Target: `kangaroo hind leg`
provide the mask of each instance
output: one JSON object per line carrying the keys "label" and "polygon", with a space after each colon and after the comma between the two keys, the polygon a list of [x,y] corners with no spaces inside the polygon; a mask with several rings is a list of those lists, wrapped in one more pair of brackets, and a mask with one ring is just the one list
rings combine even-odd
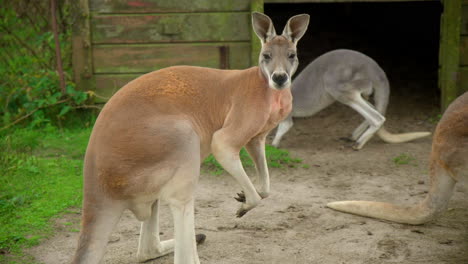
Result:
{"label": "kangaroo hind leg", "polygon": [[78,248],[74,257],[73,264],[99,264],[104,255],[108,240],[113,229],[119,220],[124,208],[124,206],[117,202],[113,203],[109,202],[101,202],[101,205],[90,204],[85,202],[83,209],[82,228],[78,244]]}
{"label": "kangaroo hind leg", "polygon": [[[367,101],[361,96],[361,91],[358,89],[342,89],[347,91],[337,98],[338,101],[349,106],[355,110],[365,118],[365,121],[354,131],[353,136],[353,140],[356,136],[356,142],[353,148],[357,150],[361,149],[372,136],[378,131],[385,121],[385,117],[381,114]],[[356,85],[359,83],[348,83],[344,85]]]}
{"label": "kangaroo hind leg", "polygon": [[198,181],[200,170],[200,140],[194,132],[193,134],[187,134],[184,142],[174,155],[174,162],[177,162],[177,168],[171,180],[165,185],[161,191],[161,199],[165,200],[169,205],[173,216],[174,226],[174,264],[200,264],[197,249],[197,244],[195,232],[194,215],[194,193],[195,187]]}
{"label": "kangaroo hind leg", "polygon": [[152,206],[152,210],[150,218],[146,221],[142,222],[141,227],[138,250],[137,253],[137,260],[140,262],[144,262],[148,260],[157,258],[165,255],[170,253],[174,251],[174,239],[163,241],[160,240],[159,233],[159,200],[156,200]]}
{"label": "kangaroo hind leg", "polygon": [[356,141],[369,127],[369,122],[366,120],[364,120],[353,132],[351,138],[351,140]]}

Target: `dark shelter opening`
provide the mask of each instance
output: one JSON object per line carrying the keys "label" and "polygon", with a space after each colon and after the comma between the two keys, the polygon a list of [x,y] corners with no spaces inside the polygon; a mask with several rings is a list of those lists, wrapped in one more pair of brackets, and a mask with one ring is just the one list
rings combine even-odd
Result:
{"label": "dark shelter opening", "polygon": [[300,65],[296,75],[311,61],[322,54],[335,49],[352,49],[363,53],[374,59],[386,73],[390,83],[392,97],[391,102],[400,98],[407,98],[408,102],[424,100],[425,104],[439,107],[440,95],[438,84],[440,25],[440,18],[442,11],[442,4],[438,1],[423,2],[395,2],[375,3],[371,2],[337,3],[268,4],[264,8],[265,13],[271,17],[276,26],[277,34],[281,34],[284,25],[290,16],[301,13],[307,13],[311,15],[308,31],[298,45],[298,52]]}

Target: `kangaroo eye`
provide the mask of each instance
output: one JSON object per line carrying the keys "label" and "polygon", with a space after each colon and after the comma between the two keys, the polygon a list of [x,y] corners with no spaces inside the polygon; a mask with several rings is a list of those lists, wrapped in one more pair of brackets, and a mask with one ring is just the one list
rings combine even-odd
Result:
{"label": "kangaroo eye", "polygon": [[263,59],[268,60],[272,59],[270,58],[272,57],[268,54],[263,54]]}
{"label": "kangaroo eye", "polygon": [[288,55],[289,60],[290,59],[294,59],[296,56],[296,54],[294,53],[292,53]]}

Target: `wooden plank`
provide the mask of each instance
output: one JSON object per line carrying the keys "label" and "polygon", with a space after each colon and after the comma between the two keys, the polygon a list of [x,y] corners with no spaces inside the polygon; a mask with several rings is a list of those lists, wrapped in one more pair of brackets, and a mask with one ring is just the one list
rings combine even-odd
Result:
{"label": "wooden plank", "polygon": [[72,56],[73,74],[74,80],[78,89],[84,91],[94,89],[94,82],[92,74],[92,59],[90,35],[88,0],[80,0],[78,1],[72,1],[73,10],[79,14],[76,16],[76,20],[73,24],[72,33]]}
{"label": "wooden plank", "polygon": [[91,12],[104,13],[158,13],[191,12],[217,12],[240,11],[249,11],[250,0],[231,0],[229,1],[221,0],[162,0],[93,0],[90,3]]}
{"label": "wooden plank", "polygon": [[443,110],[458,96],[459,92],[457,87],[459,70],[460,56],[460,45],[461,9],[462,5],[461,0],[453,0],[447,1],[443,1],[444,8],[444,12],[442,16],[441,27],[440,58],[441,65],[439,79],[439,83],[441,90],[441,104]]}
{"label": "wooden plank", "polygon": [[[251,65],[254,66],[254,65],[258,65],[258,62],[259,54],[261,50],[261,42],[251,26],[250,28],[251,34]],[[251,5],[251,12],[255,12],[254,11],[263,13],[264,11],[264,1],[262,0],[252,0]]]}
{"label": "wooden plank", "polygon": [[264,0],[265,3],[340,3],[361,2],[428,2],[433,1],[431,2],[437,1],[441,1],[439,0]]}
{"label": "wooden plank", "polygon": [[459,82],[458,81],[459,93],[461,94],[465,92],[468,92],[468,67],[460,67]]}
{"label": "wooden plank", "polygon": [[468,2],[467,0],[467,4],[462,6],[462,17],[461,34],[464,35],[468,35]]}
{"label": "wooden plank", "polygon": [[168,42],[191,42],[236,41],[250,41],[250,13],[246,12],[238,13],[203,13],[181,14],[143,15],[101,15],[93,17],[91,21],[92,29],[92,37],[93,43],[145,43]]}
{"label": "wooden plank", "polygon": [[[95,102],[98,103],[106,102],[113,94],[130,81],[142,75],[144,73],[126,73],[122,74],[95,74],[94,78],[96,82],[95,96]],[[226,45],[230,53],[229,58],[229,64],[231,69],[246,69],[250,64],[249,57],[250,45],[247,43],[242,44],[240,43],[236,43],[232,45]],[[219,52],[219,46],[210,46],[210,47],[214,53]],[[159,68],[152,68],[151,64],[144,72],[148,72]],[[200,61],[194,61],[192,65],[201,65]],[[100,52],[105,51],[103,50],[96,53],[100,55],[96,59],[101,60]],[[173,65],[166,63],[165,67]],[[181,52],[179,48],[179,53],[185,53],[185,51]]]}
{"label": "wooden plank", "polygon": [[229,58],[229,62],[230,68],[238,69],[247,68],[250,64],[250,44],[247,42],[243,43],[187,44],[162,44],[140,45],[97,45],[93,47],[94,63],[94,73],[143,73],[162,68],[175,65],[192,65],[208,67],[219,68],[222,62],[221,51],[223,46],[228,46],[230,51]]}
{"label": "wooden plank", "polygon": [[460,41],[460,65],[463,66],[468,66],[468,36],[461,36]]}
{"label": "wooden plank", "polygon": [[116,92],[122,87],[126,84],[132,80],[142,75],[140,74],[102,74],[104,75],[99,74],[94,76],[96,82],[96,86],[95,95],[96,93],[95,102],[100,103],[105,102]]}

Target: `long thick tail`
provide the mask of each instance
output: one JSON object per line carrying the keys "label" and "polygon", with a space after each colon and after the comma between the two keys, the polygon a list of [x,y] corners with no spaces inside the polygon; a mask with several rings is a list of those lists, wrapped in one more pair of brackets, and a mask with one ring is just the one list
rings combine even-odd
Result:
{"label": "long thick tail", "polygon": [[434,177],[430,191],[424,201],[417,205],[412,207],[407,207],[396,205],[390,203],[367,201],[346,201],[332,202],[327,204],[327,207],[344,212],[368,217],[380,219],[396,222],[417,225],[425,223],[433,219],[437,216],[445,211],[453,191],[456,181],[448,175],[446,171],[439,170],[437,177]]}
{"label": "long thick tail", "polygon": [[377,133],[380,138],[387,143],[399,143],[411,141],[420,138],[429,136],[432,133],[428,132],[413,132],[409,133],[393,134],[389,132],[382,126],[378,131]]}
{"label": "long thick tail", "polygon": [[386,220],[394,222],[411,224],[415,225],[422,224],[429,221],[433,218],[430,211],[422,205],[411,207],[405,207],[383,202],[361,201],[341,201],[337,202],[332,202],[327,204],[327,207],[340,211],[353,214],[374,218]]}

